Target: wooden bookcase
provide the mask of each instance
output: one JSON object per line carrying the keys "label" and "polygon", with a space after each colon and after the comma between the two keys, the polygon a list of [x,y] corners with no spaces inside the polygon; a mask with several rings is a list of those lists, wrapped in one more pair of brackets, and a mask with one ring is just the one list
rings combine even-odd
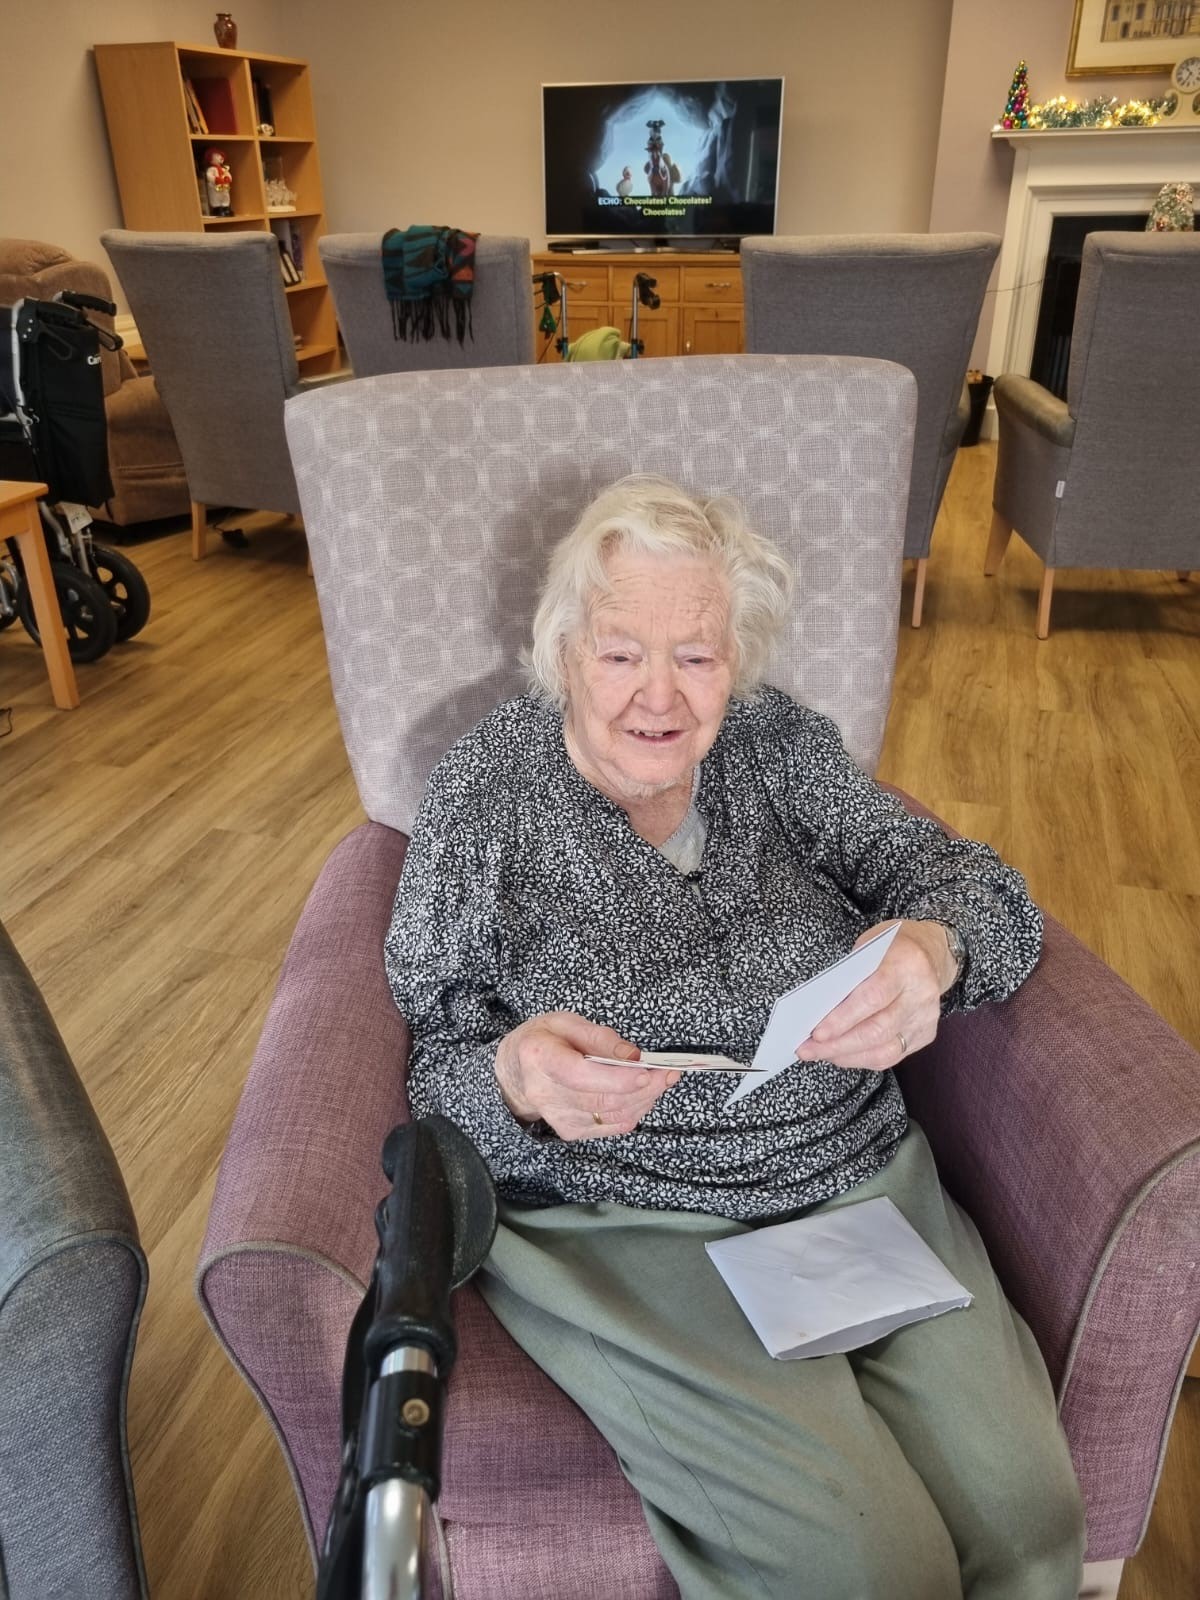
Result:
{"label": "wooden bookcase", "polygon": [[[341,364],[333,302],[321,268],[316,242],[326,230],[308,63],[304,61],[208,46],[162,42],[95,45],[94,51],[125,224],[129,229],[171,231],[268,230],[275,221],[286,221],[298,230],[304,281],[285,288],[299,360],[308,375],[336,370]],[[221,218],[203,214],[196,165],[207,147],[219,144],[232,172],[233,215]],[[196,133],[190,126],[183,81],[225,80],[220,96],[232,110],[232,126]],[[268,213],[263,162],[270,160],[297,197],[295,211]],[[264,86],[270,98],[273,133],[259,134],[255,82]]]}
{"label": "wooden bookcase", "polygon": [[[639,307],[639,333],[646,357],[742,353],[744,343],[742,282],[739,257],[730,251],[622,252],[604,250],[578,254],[554,252],[538,253],[532,257],[533,272],[555,271],[565,279],[568,291],[568,330],[572,342],[594,326],[616,326],[627,340],[630,335],[632,284],[637,272],[654,277],[661,304],[657,311]],[[538,332],[538,361],[560,360],[554,345],[558,336]]]}

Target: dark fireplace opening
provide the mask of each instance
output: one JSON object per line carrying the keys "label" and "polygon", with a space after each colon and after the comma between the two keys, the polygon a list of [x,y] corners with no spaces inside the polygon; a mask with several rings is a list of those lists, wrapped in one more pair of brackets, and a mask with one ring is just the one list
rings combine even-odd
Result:
{"label": "dark fireplace opening", "polygon": [[1148,212],[1109,215],[1060,215],[1052,219],[1050,242],[1044,273],[1030,376],[1060,398],[1066,398],[1072,327],[1077,299],[1084,238],[1093,231],[1145,231]]}

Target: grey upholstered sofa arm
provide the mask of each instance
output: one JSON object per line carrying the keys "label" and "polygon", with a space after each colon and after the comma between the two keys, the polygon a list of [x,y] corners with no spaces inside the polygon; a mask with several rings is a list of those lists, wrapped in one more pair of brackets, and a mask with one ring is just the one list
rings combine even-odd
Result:
{"label": "grey upholstered sofa arm", "polygon": [[9,1600],[60,1600],[85,1593],[97,1600],[126,1600],[146,1593],[125,1432],[126,1390],[148,1270],[118,1165],[40,993],[4,930],[0,928],[0,1279],[0,1557]]}
{"label": "grey upholstered sofa arm", "polygon": [[998,378],[994,387],[994,396],[998,412],[1008,419],[1024,423],[1048,442],[1069,449],[1074,442],[1075,422],[1065,403],[1032,379],[1016,374],[1005,374]]}

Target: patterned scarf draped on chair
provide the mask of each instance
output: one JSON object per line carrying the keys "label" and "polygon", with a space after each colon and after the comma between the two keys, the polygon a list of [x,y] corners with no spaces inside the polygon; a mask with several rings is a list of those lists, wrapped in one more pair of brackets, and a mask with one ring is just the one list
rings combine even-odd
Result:
{"label": "patterned scarf draped on chair", "polygon": [[404,229],[392,228],[382,238],[382,263],[386,293],[391,304],[395,339],[432,339],[438,331],[447,340],[451,335],[450,318],[452,311],[459,344],[471,327],[471,302],[477,234],[450,228],[417,225]]}

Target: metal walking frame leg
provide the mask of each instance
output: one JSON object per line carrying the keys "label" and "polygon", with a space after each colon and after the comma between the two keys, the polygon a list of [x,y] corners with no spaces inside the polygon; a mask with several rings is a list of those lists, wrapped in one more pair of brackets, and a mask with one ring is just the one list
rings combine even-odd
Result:
{"label": "metal walking frame leg", "polygon": [[[425,1547],[426,1525],[432,1505],[426,1488],[399,1478],[372,1486],[366,1501],[363,1554],[362,1600],[422,1600],[422,1557]],[[430,1353],[420,1346],[408,1346],[388,1354],[380,1368],[381,1377],[412,1371],[436,1375],[436,1368]]]}
{"label": "metal walking frame leg", "polygon": [[424,1564],[427,1528],[438,1533],[434,1504],[439,1494],[443,1406],[446,1382],[458,1351],[448,1297],[478,1269],[489,1251],[496,1226],[496,1198],[487,1167],[467,1137],[447,1118],[432,1116],[393,1129],[384,1145],[383,1166],[393,1188],[375,1212],[379,1246],[371,1281],[349,1331],[343,1375],[343,1444],[340,1475],[317,1572],[317,1600],[425,1600],[429,1593]]}

